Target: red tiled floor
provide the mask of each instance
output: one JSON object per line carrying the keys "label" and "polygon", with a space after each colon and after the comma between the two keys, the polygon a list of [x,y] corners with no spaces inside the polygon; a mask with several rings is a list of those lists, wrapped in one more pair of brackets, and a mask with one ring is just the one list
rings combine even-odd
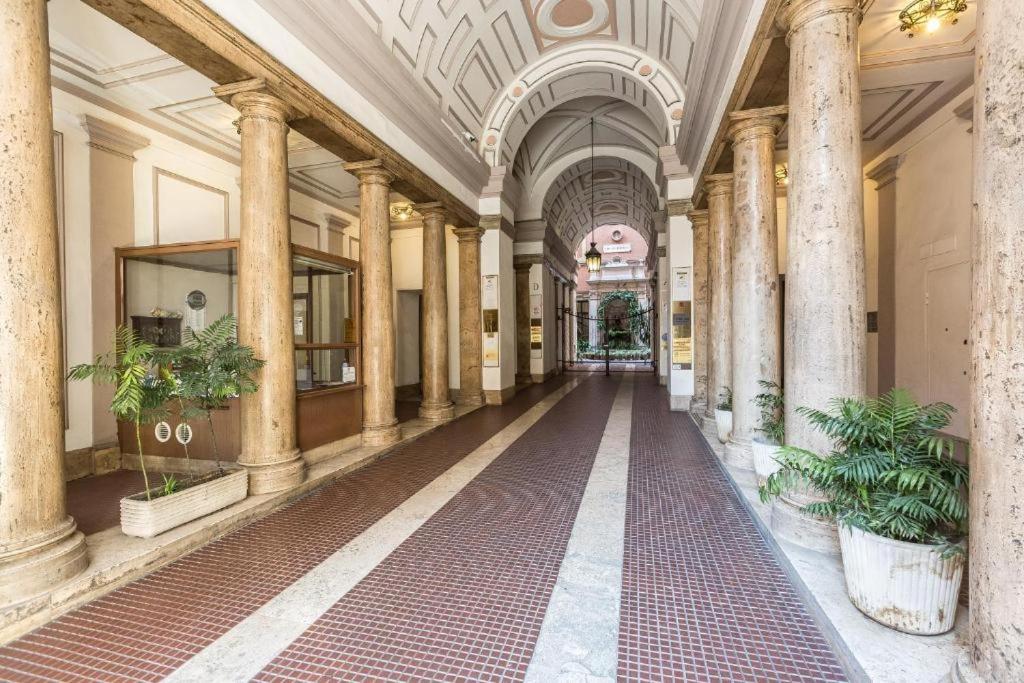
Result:
{"label": "red tiled floor", "polygon": [[[120,498],[140,492],[145,488],[141,471],[121,470],[111,473],[75,480],[68,483],[66,496],[68,512],[75,520],[80,531],[87,535],[120,525]],[[158,481],[160,475],[155,475]]]}
{"label": "red tiled floor", "polygon": [[740,502],[688,414],[670,413],[664,392],[651,381],[638,379],[634,401],[619,645],[619,681],[795,681],[845,681],[843,670]]}
{"label": "red tiled floor", "polygon": [[131,584],[70,613],[0,649],[0,681],[48,680],[59,681],[157,681],[185,662],[519,416],[565,380],[560,379],[527,388],[506,405],[480,409],[405,446],[386,457]]}
{"label": "red tiled floor", "polygon": [[525,675],[620,378],[591,377],[522,436],[265,669],[256,681],[519,681]]}

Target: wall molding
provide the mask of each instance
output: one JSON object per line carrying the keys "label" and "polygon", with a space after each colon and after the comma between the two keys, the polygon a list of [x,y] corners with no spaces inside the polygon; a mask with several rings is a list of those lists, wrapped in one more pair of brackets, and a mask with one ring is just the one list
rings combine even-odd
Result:
{"label": "wall molding", "polygon": [[226,239],[230,237],[230,196],[229,192],[166,169],[153,166],[153,245],[162,244],[160,237],[160,189],[159,182],[162,177],[178,181],[212,193],[222,197],[224,204],[223,227],[223,237]]}

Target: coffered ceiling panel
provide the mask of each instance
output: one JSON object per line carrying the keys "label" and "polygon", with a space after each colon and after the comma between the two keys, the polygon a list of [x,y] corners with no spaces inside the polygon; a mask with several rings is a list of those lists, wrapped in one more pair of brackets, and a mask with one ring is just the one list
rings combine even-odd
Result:
{"label": "coffered ceiling panel", "polygon": [[[663,138],[671,139],[673,115],[681,118],[682,92],[688,73],[703,0],[447,0],[435,3],[422,0],[341,0],[351,4],[394,55],[434,97],[456,128],[480,137],[480,150],[491,165],[511,162],[530,127],[549,110],[569,100],[588,95],[607,95],[624,99],[651,113],[663,128]],[[568,60],[557,60],[559,54],[573,54]]]}
{"label": "coffered ceiling panel", "polygon": [[571,251],[575,250],[594,224],[591,218],[591,206],[593,206],[596,225],[621,224],[634,228],[650,245],[654,226],[654,216],[659,206],[657,191],[645,173],[633,164],[618,158],[598,157],[592,166],[589,159],[566,168],[550,188],[544,201],[544,217],[549,227],[555,231]]}

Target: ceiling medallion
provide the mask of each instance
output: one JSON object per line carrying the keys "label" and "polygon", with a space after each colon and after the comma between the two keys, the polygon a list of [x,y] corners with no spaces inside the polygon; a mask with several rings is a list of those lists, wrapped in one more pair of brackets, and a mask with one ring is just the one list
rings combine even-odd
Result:
{"label": "ceiling medallion", "polygon": [[646,77],[651,75],[653,71],[652,66],[648,64],[644,64],[639,68],[638,72],[640,76]]}
{"label": "ceiling medallion", "polygon": [[604,27],[609,20],[610,14],[608,0],[542,0],[536,12],[536,23],[541,32],[552,38],[572,38],[590,34]]}
{"label": "ceiling medallion", "polygon": [[927,34],[932,34],[939,30],[943,24],[954,25],[960,20],[957,15],[967,10],[967,0],[913,0],[899,15],[901,32],[907,32],[909,39],[923,30]]}

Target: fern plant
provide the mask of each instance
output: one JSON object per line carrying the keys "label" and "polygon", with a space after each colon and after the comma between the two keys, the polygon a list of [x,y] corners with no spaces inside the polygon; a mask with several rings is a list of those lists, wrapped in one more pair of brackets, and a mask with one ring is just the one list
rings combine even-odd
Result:
{"label": "fern plant", "polygon": [[252,349],[237,342],[237,320],[232,315],[225,315],[198,332],[187,326],[182,335],[182,343],[178,348],[162,351],[160,360],[173,366],[176,378],[176,393],[183,405],[182,418],[185,422],[192,419],[205,419],[209,426],[216,463],[219,471],[223,471],[219,449],[212,417],[213,411],[225,407],[229,399],[244,394],[257,392],[259,386],[254,375],[265,365],[265,361],[256,358]]}
{"label": "fern plant", "polygon": [[77,365],[70,370],[69,379],[76,380],[92,379],[97,382],[114,384],[115,388],[110,410],[118,420],[133,423],[136,440],[147,500],[151,500],[152,496],[141,438],[141,425],[157,422],[168,414],[165,405],[173,390],[173,385],[157,367],[157,346],[143,340],[130,328],[122,326],[116,330],[114,348],[111,352],[95,357],[95,363]]}
{"label": "fern plant", "polygon": [[723,387],[722,391],[719,395],[719,399],[716,408],[722,411],[732,411],[733,403],[733,394],[730,387]]}
{"label": "fern plant", "polygon": [[953,458],[953,442],[937,433],[949,423],[954,409],[946,403],[918,404],[907,390],[895,389],[876,399],[845,398],[832,400],[829,412],[802,407],[797,411],[835,443],[831,452],[823,455],[785,445],[776,456],[783,469],[769,477],[759,494],[764,503],[804,480],[827,497],[825,501],[807,504],[803,511],[895,540],[945,545],[950,551],[961,552],[957,541],[965,535],[968,510],[966,495],[968,468]]}
{"label": "fern plant", "polygon": [[760,411],[760,425],[758,430],[766,436],[773,444],[782,444],[785,438],[784,409],[784,395],[780,386],[776,382],[760,379],[759,384],[763,391],[755,396],[753,401]]}

